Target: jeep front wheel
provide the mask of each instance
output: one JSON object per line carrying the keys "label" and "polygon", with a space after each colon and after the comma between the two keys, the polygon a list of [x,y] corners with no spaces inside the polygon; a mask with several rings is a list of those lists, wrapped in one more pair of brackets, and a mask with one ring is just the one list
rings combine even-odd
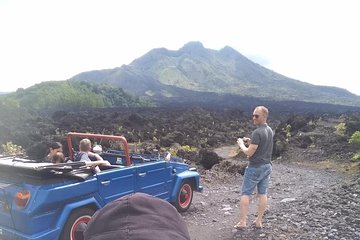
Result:
{"label": "jeep front wheel", "polygon": [[89,208],[81,208],[73,211],[70,215],[62,231],[60,239],[63,240],[76,240],[83,239],[83,233],[87,226],[87,224],[90,220],[95,211],[93,209]]}
{"label": "jeep front wheel", "polygon": [[181,212],[185,212],[190,207],[193,197],[193,189],[190,181],[188,180],[186,180],[182,182],[181,186],[177,195],[176,201],[174,204],[178,211]]}

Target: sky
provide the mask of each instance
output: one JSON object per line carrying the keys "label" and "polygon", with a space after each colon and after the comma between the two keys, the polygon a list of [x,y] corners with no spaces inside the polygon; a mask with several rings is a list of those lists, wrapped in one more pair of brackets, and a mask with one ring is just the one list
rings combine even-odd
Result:
{"label": "sky", "polygon": [[199,41],[207,48],[217,50],[229,45],[243,55],[265,67],[290,78],[317,85],[332,86],[343,88],[360,96],[360,71],[359,67],[360,45],[359,23],[360,17],[357,0],[185,0],[16,0],[0,0],[0,92],[14,91],[19,88],[26,88],[41,82],[53,80],[66,80],[79,73],[86,71],[115,68],[130,63],[155,48],[166,48],[170,50],[177,50],[190,41]]}

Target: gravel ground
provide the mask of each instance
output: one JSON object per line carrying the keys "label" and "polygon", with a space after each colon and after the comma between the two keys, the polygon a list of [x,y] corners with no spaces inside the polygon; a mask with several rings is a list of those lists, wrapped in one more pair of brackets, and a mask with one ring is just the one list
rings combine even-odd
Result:
{"label": "gravel ground", "polygon": [[[328,169],[322,169],[303,164],[290,163],[281,163],[274,161],[273,170],[269,191],[269,199],[268,208],[265,216],[263,229],[256,229],[250,226],[246,230],[238,231],[232,227],[238,222],[239,212],[239,197],[242,175],[225,172],[215,168],[202,173],[202,184],[204,188],[203,193],[195,193],[192,205],[188,211],[182,214],[187,223],[192,240],[243,239],[360,239],[360,175],[340,172]],[[249,226],[255,218],[257,205],[256,196],[253,196],[248,221]]]}

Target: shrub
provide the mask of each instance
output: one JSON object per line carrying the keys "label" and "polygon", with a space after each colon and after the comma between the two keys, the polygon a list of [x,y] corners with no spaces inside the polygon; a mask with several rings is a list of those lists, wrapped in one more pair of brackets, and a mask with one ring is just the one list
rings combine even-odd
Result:
{"label": "shrub", "polygon": [[182,145],[182,149],[186,152],[195,152],[199,150],[195,147],[192,147],[188,145],[184,145],[183,147]]}
{"label": "shrub", "polygon": [[335,126],[335,130],[336,128],[335,132],[337,135],[344,136],[346,131],[346,124],[344,123],[339,123],[339,124]]}
{"label": "shrub", "polygon": [[8,142],[4,144],[2,144],[3,154],[6,155],[17,155],[24,154],[25,152],[23,148],[22,147],[15,144],[14,145],[11,141],[9,142]]}
{"label": "shrub", "polygon": [[[349,143],[351,143],[360,142],[360,131],[355,131],[352,135],[349,141]],[[356,153],[352,158],[355,160],[360,160],[360,153]]]}
{"label": "shrub", "polygon": [[287,124],[285,128],[282,128],[282,131],[285,132],[286,140],[285,138],[286,142],[289,142],[289,140],[291,137],[291,130],[292,126],[289,124]]}
{"label": "shrub", "polygon": [[353,133],[349,141],[349,143],[358,142],[360,142],[360,131],[357,131]]}

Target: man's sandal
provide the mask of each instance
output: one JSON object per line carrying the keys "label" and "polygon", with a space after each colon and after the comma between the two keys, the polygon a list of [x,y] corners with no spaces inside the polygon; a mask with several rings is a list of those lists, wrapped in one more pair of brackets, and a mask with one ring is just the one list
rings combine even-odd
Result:
{"label": "man's sandal", "polygon": [[238,224],[234,225],[234,228],[238,230],[245,230],[246,228],[246,226],[239,224],[241,223],[236,223]]}
{"label": "man's sandal", "polygon": [[255,221],[252,223],[252,226],[257,229],[262,229],[263,227],[262,223],[258,225],[257,225]]}

